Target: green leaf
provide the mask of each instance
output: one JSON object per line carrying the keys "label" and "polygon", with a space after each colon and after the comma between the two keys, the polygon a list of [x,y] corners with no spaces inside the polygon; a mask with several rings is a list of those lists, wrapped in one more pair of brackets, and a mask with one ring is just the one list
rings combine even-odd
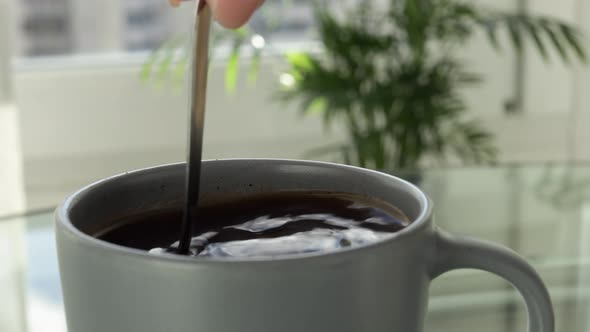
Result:
{"label": "green leaf", "polygon": [[486,31],[487,36],[489,41],[496,51],[502,50],[498,40],[497,31],[497,24],[494,22],[485,22],[483,25]]}
{"label": "green leaf", "polygon": [[581,61],[585,63],[587,60],[587,56],[586,52],[581,45],[581,41],[579,40],[577,35],[575,31],[569,26],[565,24],[560,24],[560,29],[566,40],[572,47]]}
{"label": "green leaf", "polygon": [[261,54],[261,50],[259,49],[255,49],[251,60],[248,68],[247,79],[249,83],[254,84],[256,83],[260,66]]}
{"label": "green leaf", "polygon": [[324,97],[316,97],[311,101],[307,107],[306,107],[304,112],[309,114],[312,113],[321,113],[325,111],[326,111],[327,103]]}
{"label": "green leaf", "polygon": [[415,56],[422,57],[424,51],[426,39],[426,28],[427,22],[424,22],[428,19],[427,15],[423,9],[419,4],[420,0],[406,0],[404,12],[406,16],[406,22],[405,27],[411,48]]}
{"label": "green leaf", "polygon": [[553,30],[551,26],[551,22],[544,19],[539,22],[541,23],[540,24],[541,28],[545,31],[550,38],[553,44],[557,50],[561,58],[565,63],[569,63],[569,57],[565,49],[565,47],[559,37],[557,33]]}
{"label": "green leaf", "polygon": [[288,53],[286,56],[288,63],[292,66],[298,69],[308,70],[312,68],[312,62],[310,58],[306,53],[298,52],[291,52],[293,53]]}
{"label": "green leaf", "polygon": [[175,82],[178,86],[182,82],[184,77],[186,74],[188,66],[189,56],[189,52],[188,52],[185,47],[184,50],[180,58],[176,63],[174,66],[172,73],[173,82]]}
{"label": "green leaf", "polygon": [[166,46],[162,49],[162,53],[159,65],[158,64],[158,69],[156,73],[156,78],[162,81],[170,74],[170,68],[171,68],[177,51],[178,51],[179,40],[180,39],[176,38],[169,41]]}
{"label": "green leaf", "polygon": [[245,39],[250,33],[250,28],[246,25],[242,27],[237,29],[231,30],[229,30],[229,33],[236,39],[240,40],[240,44],[241,42],[241,40]]}
{"label": "green leaf", "polygon": [[471,5],[470,5],[463,3],[456,3],[458,4],[453,4],[453,8],[452,6],[454,12],[457,17],[466,17],[472,19],[477,19],[479,18],[479,14],[477,10]]}
{"label": "green leaf", "polygon": [[540,36],[539,32],[537,28],[534,23],[528,20],[524,23],[524,24],[533,40],[536,47],[539,52],[544,60],[548,60],[548,53],[544,43]]}
{"label": "green leaf", "polygon": [[148,82],[151,75],[151,72],[154,65],[159,56],[158,51],[155,51],[151,53],[146,62],[142,64],[140,71],[139,77],[141,82],[146,83]]}
{"label": "green leaf", "polygon": [[225,73],[225,89],[228,94],[233,94],[235,91],[237,83],[238,72],[239,68],[238,69],[239,63],[238,61],[239,57],[239,47],[234,47],[231,54],[227,61]]}
{"label": "green leaf", "polygon": [[[155,74],[158,79],[160,79],[164,77],[169,67],[177,47],[182,39],[180,38],[172,38],[164,43],[158,49],[151,53],[146,62],[141,67],[139,76],[141,81],[145,82],[149,81],[150,77]],[[154,73],[155,69],[158,72]]]}
{"label": "green leaf", "polygon": [[508,28],[512,43],[519,54],[523,49],[522,35],[521,37],[520,25],[519,21],[515,19],[510,19],[506,22],[508,23]]}

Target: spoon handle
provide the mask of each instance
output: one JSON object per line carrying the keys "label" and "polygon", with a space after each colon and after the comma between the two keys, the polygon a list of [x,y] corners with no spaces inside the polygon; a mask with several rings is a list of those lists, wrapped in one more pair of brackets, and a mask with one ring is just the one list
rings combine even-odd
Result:
{"label": "spoon handle", "polygon": [[210,7],[206,5],[205,0],[201,0],[197,6],[195,12],[195,27],[194,29],[191,76],[190,94],[190,120],[186,178],[186,204],[184,208],[180,241],[178,250],[180,254],[187,254],[189,249],[192,236],[192,222],[195,218],[198,206],[201,169],[204,121],[206,102],[208,61],[209,41],[209,37],[211,22],[211,12]]}

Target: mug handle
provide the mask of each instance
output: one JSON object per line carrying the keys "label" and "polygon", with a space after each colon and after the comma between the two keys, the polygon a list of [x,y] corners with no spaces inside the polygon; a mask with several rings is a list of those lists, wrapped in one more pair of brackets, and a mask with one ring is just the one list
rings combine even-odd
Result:
{"label": "mug handle", "polygon": [[520,292],[525,302],[528,314],[528,332],[554,332],[555,326],[553,309],[550,297],[547,289],[536,271],[519,255],[507,248],[483,241],[463,237],[455,236],[441,230],[436,231],[436,256],[431,276],[434,279],[444,273],[456,269],[477,269],[493,273],[507,280]]}

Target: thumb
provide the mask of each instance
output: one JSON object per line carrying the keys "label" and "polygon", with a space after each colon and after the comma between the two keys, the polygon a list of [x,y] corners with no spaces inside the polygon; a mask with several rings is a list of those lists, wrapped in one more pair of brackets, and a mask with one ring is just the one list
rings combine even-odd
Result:
{"label": "thumb", "polygon": [[[234,29],[243,25],[247,22],[254,12],[265,0],[205,0],[210,7],[216,20],[224,27]],[[167,0],[171,5],[175,7],[179,5],[184,0]]]}
{"label": "thumb", "polygon": [[218,22],[225,27],[235,29],[245,24],[250,18],[254,12],[265,0],[207,0],[207,2],[211,7],[214,16],[217,21]]}

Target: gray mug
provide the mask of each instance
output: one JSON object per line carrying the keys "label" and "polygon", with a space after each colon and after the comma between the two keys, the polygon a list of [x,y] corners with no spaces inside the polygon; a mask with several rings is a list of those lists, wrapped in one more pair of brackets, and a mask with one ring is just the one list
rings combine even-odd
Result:
{"label": "gray mug", "polygon": [[421,332],[427,307],[430,281],[451,269],[472,268],[493,272],[511,282],[522,294],[528,310],[530,332],[554,332],[554,317],[550,298],[544,284],[532,267],[512,251],[492,244],[448,234],[434,226],[431,204],[425,194],[413,185],[390,175],[355,167],[319,162],[280,160],[218,160],[203,162],[202,199],[225,194],[309,190],[355,193],[377,198],[398,206],[413,220],[412,224],[389,239],[375,244],[320,254],[303,254],[281,258],[195,258],[167,255],[151,255],[146,252],[104,242],[89,235],[119,218],[149,211],[182,206],[185,175],[185,164],[168,165],[118,175],[95,183],[70,196],[56,211],[57,246],[68,328],[70,332],[303,332]]}

